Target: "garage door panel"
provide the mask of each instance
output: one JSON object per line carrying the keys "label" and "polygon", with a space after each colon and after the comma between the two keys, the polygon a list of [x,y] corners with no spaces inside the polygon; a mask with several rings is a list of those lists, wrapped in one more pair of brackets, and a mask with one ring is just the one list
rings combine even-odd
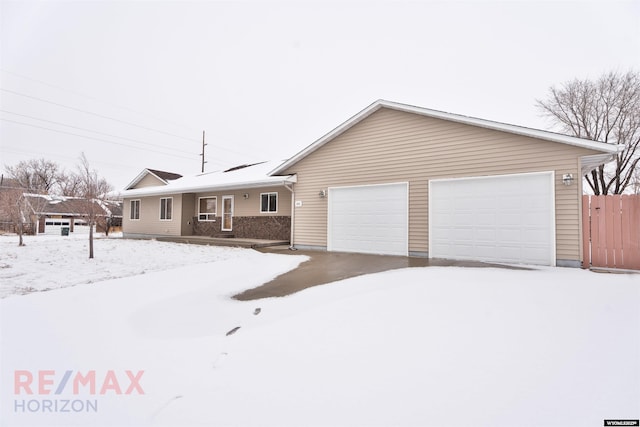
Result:
{"label": "garage door panel", "polygon": [[430,243],[429,252],[431,257],[442,257],[458,259],[474,259],[499,262],[524,263],[555,265],[555,237],[553,172],[431,181],[429,191],[430,222],[429,227]]}
{"label": "garage door panel", "polygon": [[475,223],[480,226],[495,226],[497,221],[495,212],[487,212],[481,211],[476,215],[475,219]]}
{"label": "garage door panel", "polygon": [[469,224],[473,222],[474,220],[474,216],[472,212],[454,212],[452,216],[452,224]]}
{"label": "garage door panel", "polygon": [[336,251],[408,255],[408,183],[330,188],[328,201],[329,205],[328,232],[328,250]]}
{"label": "garage door panel", "polygon": [[522,217],[525,224],[529,224],[532,228],[547,227],[551,224],[548,218],[546,218],[546,212],[539,210],[524,213]]}
{"label": "garage door panel", "polygon": [[519,226],[523,223],[523,219],[522,215],[518,214],[510,213],[502,213],[498,215],[497,222],[498,226],[502,227]]}
{"label": "garage door panel", "polygon": [[505,238],[507,236],[498,236],[496,232],[495,228],[478,228],[473,233],[473,239],[480,242],[494,242],[495,244],[497,237],[501,237]]}

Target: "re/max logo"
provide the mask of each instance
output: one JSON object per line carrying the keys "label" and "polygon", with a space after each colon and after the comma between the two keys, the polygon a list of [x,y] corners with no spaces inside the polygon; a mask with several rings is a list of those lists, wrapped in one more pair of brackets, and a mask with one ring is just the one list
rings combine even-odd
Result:
{"label": "re/max logo", "polygon": [[31,395],[35,394],[44,395],[54,394],[59,395],[66,391],[76,395],[83,393],[105,395],[109,393],[118,395],[145,394],[140,382],[144,370],[134,372],[127,369],[118,373],[114,370],[108,370],[102,375],[93,370],[83,372],[79,371],[67,370],[60,376],[56,374],[56,370],[39,370],[34,372],[27,370],[14,370],[14,394],[18,395],[23,394]]}

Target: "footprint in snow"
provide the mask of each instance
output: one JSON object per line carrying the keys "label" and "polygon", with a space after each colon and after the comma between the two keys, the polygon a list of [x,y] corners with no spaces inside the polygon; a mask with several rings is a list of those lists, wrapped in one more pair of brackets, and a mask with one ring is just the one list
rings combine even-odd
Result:
{"label": "footprint in snow", "polygon": [[226,335],[227,336],[231,335],[238,331],[240,328],[240,326],[238,326],[234,328],[227,332]]}

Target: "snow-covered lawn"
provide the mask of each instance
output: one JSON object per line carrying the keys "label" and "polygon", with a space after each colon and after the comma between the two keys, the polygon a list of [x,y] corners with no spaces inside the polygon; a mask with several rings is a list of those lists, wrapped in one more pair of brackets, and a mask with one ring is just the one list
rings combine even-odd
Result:
{"label": "snow-covered lawn", "polygon": [[9,235],[0,236],[0,298],[8,296],[96,282],[174,268],[180,266],[218,261],[243,256],[245,252],[234,248],[217,248],[195,245],[181,245],[170,243],[142,240],[138,241],[122,239],[120,234],[106,238],[100,233],[94,240],[94,259],[88,259],[88,235],[70,236],[66,237],[45,235],[24,237],[26,247],[17,247],[18,237]]}
{"label": "snow-covered lawn", "polygon": [[[1,345],[0,425],[162,425],[349,426],[353,425],[488,426],[599,426],[606,419],[638,419],[640,415],[640,275],[599,274],[575,269],[542,268],[531,271],[442,267],[404,269],[355,278],[312,288],[288,297],[245,302],[232,300],[229,295],[258,285],[294,267],[305,257],[267,254],[246,250],[110,239],[97,242],[112,248],[107,251],[96,245],[96,261],[111,252],[114,257],[104,277],[130,276],[98,282],[91,267],[78,260],[72,279],[83,285],[0,299]],[[71,280],[57,274],[58,264],[41,263],[40,278],[28,279],[35,289],[44,278],[57,277],[44,287],[57,287]],[[16,270],[49,242],[33,239],[10,261]],[[55,255],[66,260],[84,242],[66,239]],[[186,255],[181,266],[166,266],[171,254],[203,250],[202,259]],[[117,274],[123,261],[115,255],[121,248],[139,269]],[[95,375],[95,391],[88,380],[92,371]],[[2,262],[7,249],[2,239]]]}

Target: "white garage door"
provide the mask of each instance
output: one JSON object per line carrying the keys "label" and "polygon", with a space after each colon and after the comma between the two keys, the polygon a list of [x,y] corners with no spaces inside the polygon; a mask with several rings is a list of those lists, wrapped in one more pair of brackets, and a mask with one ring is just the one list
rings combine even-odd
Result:
{"label": "white garage door", "polygon": [[[69,234],[77,235],[82,234],[89,234],[89,226],[84,220],[80,219],[75,219],[74,221],[73,232],[71,232],[70,218],[46,218],[45,223],[45,229],[44,234],[49,235],[54,235],[61,236],[61,229],[64,227],[69,229]],[[92,230],[95,232],[95,225]]]}
{"label": "white garage door", "polygon": [[496,262],[555,265],[555,224],[554,177],[553,172],[537,173],[457,179],[431,180],[429,184],[429,256],[435,258],[469,259]]}
{"label": "white garage door", "polygon": [[395,183],[393,184],[329,188],[328,201],[328,250],[335,251],[400,255],[408,255],[408,183]]}
{"label": "white garage door", "polygon": [[44,234],[49,235],[56,235],[60,236],[62,227],[70,228],[70,219],[66,218],[45,218],[45,228]]}

